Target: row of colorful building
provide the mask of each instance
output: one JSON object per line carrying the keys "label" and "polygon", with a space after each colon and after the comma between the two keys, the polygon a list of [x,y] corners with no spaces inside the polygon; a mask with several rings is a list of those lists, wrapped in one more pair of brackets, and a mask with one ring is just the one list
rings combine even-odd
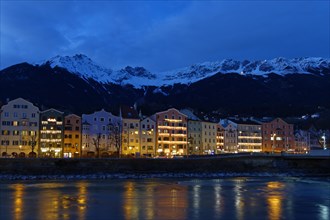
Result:
{"label": "row of colorful building", "polygon": [[26,100],[19,98],[9,102],[1,107],[0,122],[0,156],[5,157],[62,157],[66,158],[77,157],[100,157],[119,156],[152,157],[170,157],[174,156],[215,154],[245,152],[266,152],[275,153],[282,152],[305,153],[311,148],[320,148],[325,147],[325,138],[322,146],[322,135],[325,131],[310,131],[294,130],[294,125],[287,122],[280,118],[271,119],[235,118],[224,119],[217,123],[200,120],[190,111],[186,109],[180,111],[173,108],[157,113],[148,117],[144,117],[136,112],[134,108],[125,107],[120,109],[119,117],[103,109],[90,114],[84,114],[80,116],[73,114],[66,114],[55,109],[40,111],[38,107]]}

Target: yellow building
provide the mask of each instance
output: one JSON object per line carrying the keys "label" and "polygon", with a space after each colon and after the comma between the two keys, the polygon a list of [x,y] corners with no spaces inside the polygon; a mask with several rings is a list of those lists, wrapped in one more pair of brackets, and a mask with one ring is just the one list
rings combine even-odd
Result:
{"label": "yellow building", "polygon": [[201,135],[202,131],[202,124],[200,120],[188,120],[188,136],[189,154],[199,155],[203,153],[202,143],[202,139]]}
{"label": "yellow building", "polygon": [[81,117],[78,116],[74,114],[70,114],[70,115],[65,116],[64,123],[64,154],[64,158],[80,157],[81,153]]}
{"label": "yellow building", "polygon": [[121,154],[124,156],[134,156],[138,157],[141,155],[140,142],[140,133],[139,135],[140,127],[140,120],[137,113],[134,108],[130,107],[123,106],[121,109],[122,125],[122,139]]}
{"label": "yellow building", "polygon": [[156,143],[156,122],[152,119],[149,117],[148,117],[140,121],[140,136],[141,152],[141,156],[151,157],[155,156],[155,155],[156,147],[155,149]]}
{"label": "yellow building", "polygon": [[215,123],[203,121],[201,123],[201,141],[203,154],[216,154],[217,152],[217,144],[216,140],[217,130],[217,124]]}

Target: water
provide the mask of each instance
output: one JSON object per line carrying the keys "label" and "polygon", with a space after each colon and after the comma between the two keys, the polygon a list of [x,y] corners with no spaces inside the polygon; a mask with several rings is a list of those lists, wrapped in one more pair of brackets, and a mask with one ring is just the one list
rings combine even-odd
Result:
{"label": "water", "polygon": [[0,183],[0,219],[44,219],[148,219],[270,219],[330,219],[330,187],[329,178],[247,178],[198,179],[157,179],[127,180],[59,181],[26,181],[4,182]]}

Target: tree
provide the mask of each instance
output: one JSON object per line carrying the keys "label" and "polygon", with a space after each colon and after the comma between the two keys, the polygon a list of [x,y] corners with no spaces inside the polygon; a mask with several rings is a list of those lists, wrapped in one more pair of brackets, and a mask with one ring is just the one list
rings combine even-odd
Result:
{"label": "tree", "polygon": [[36,139],[36,135],[34,134],[33,136],[31,133],[30,138],[29,144],[31,148],[31,152],[29,153],[29,157],[36,157],[36,153],[34,151],[35,147],[37,143]]}
{"label": "tree", "polygon": [[92,138],[93,143],[95,147],[97,155],[96,156],[98,159],[100,156],[100,143],[101,133],[98,133],[95,138]]}
{"label": "tree", "polygon": [[117,153],[119,158],[121,154],[121,140],[122,136],[121,131],[121,123],[119,122],[113,122],[108,125],[109,127],[109,133],[110,141],[110,145],[115,147]]}

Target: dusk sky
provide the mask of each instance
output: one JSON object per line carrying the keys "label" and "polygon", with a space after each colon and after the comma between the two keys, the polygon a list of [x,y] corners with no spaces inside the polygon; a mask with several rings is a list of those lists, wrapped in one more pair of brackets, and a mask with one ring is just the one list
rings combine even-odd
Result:
{"label": "dusk sky", "polygon": [[196,1],[47,1],[11,1],[1,0],[0,34],[1,58],[0,69],[25,61],[31,63],[47,59],[57,55],[73,55],[79,53],[85,54],[96,62],[106,67],[117,69],[127,66],[142,66],[153,72],[170,70],[206,61],[214,61],[230,58],[240,60],[271,59],[277,57],[291,58],[312,56],[330,58],[330,52],[330,4],[328,0],[320,1]]}

